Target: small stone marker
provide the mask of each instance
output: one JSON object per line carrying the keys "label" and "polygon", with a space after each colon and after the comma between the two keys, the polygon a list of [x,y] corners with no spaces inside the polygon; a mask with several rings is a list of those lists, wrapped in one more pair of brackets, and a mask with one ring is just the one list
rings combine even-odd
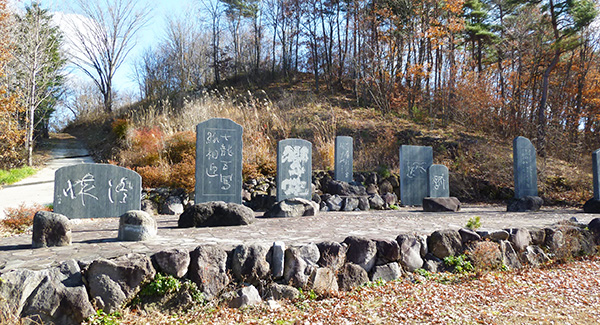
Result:
{"label": "small stone marker", "polygon": [[600,201],[600,179],[599,175],[600,171],[600,149],[596,149],[592,154],[593,179],[594,200]]}
{"label": "small stone marker", "polygon": [[449,197],[449,177],[448,168],[444,165],[434,164],[429,167],[428,172],[428,197],[434,198]]}
{"label": "small stone marker", "polygon": [[526,196],[538,196],[537,182],[536,151],[530,140],[522,136],[518,136],[513,141],[513,158],[514,162],[513,166],[514,172],[515,194],[515,199],[520,199]]}
{"label": "small stone marker", "polygon": [[196,169],[195,200],[196,204],[214,201],[221,201],[238,204],[242,204],[242,139],[243,127],[229,119],[219,118],[214,118],[201,123],[196,126]]}
{"label": "small stone marker", "polygon": [[303,198],[309,200],[312,198],[312,144],[308,141],[300,139],[285,139],[278,142],[277,171],[277,201],[294,198]]}
{"label": "small stone marker", "polygon": [[400,149],[400,184],[401,204],[407,206],[412,205],[421,206],[423,198],[428,196],[428,169],[433,163],[433,152],[432,147],[426,146],[422,146],[402,145]]}
{"label": "small stone marker", "polygon": [[335,140],[335,151],[334,176],[335,180],[341,181],[349,183],[353,181],[353,138],[346,136],[337,136]]}
{"label": "small stone marker", "polygon": [[128,211],[141,209],[141,176],[134,171],[118,166],[106,164],[79,164],[60,168],[55,173],[54,196],[54,212],[64,215],[69,218],[118,217]]}

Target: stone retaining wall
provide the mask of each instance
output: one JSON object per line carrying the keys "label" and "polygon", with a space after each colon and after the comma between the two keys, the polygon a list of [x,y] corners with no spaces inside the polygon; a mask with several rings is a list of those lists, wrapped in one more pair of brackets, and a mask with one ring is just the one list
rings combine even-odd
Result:
{"label": "stone retaining wall", "polygon": [[240,245],[230,251],[216,245],[202,245],[190,251],[173,248],[148,256],[141,254],[130,254],[113,259],[98,259],[88,264],[72,260],[63,262],[58,266],[41,271],[17,270],[0,275],[0,316],[2,311],[55,324],[77,324],[93,314],[96,308],[109,313],[118,310],[133,299],[143,286],[151,281],[158,272],[193,281],[208,299],[223,298],[234,308],[253,303],[297,297],[299,288],[321,294],[338,290],[349,290],[368,281],[382,280],[389,281],[405,276],[419,276],[408,273],[422,269],[432,272],[453,271],[443,260],[448,256],[465,254],[477,270],[494,269],[516,269],[528,266],[536,266],[551,260],[566,260],[576,256],[597,254],[600,241],[600,217],[585,225],[573,220],[565,221],[550,227],[538,228],[501,229],[489,232],[476,232],[468,229],[436,231],[428,236],[400,234],[395,238],[372,239],[349,236],[342,242],[324,242],[300,246],[288,247],[281,241],[269,246],[250,244]]}

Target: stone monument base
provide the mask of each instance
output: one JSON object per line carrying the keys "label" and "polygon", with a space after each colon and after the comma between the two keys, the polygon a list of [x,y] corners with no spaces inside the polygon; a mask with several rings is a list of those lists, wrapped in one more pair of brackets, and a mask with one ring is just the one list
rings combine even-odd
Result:
{"label": "stone monument base", "polygon": [[583,209],[585,213],[600,213],[600,200],[597,200],[593,198],[589,200],[584,204]]}
{"label": "stone monument base", "polygon": [[527,196],[518,199],[514,198],[509,201],[507,207],[507,212],[534,212],[539,211],[543,204],[543,199],[538,196]]}
{"label": "stone monument base", "polygon": [[431,197],[424,197],[423,200],[423,211],[428,212],[449,212],[447,211],[455,212],[459,211],[461,206],[461,202],[455,197],[439,197],[435,198]]}

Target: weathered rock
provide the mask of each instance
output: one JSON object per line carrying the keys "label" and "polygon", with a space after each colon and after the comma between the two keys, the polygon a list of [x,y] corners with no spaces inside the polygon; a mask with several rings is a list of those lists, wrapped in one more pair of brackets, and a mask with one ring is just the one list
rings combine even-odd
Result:
{"label": "weathered rock", "polygon": [[152,255],[152,259],[157,269],[157,271],[174,276],[178,278],[183,278],[187,274],[191,259],[190,258],[190,254],[187,250],[181,249],[171,249],[169,250],[164,250]]}
{"label": "weathered rock", "polygon": [[216,245],[203,245],[198,247],[190,253],[191,260],[188,275],[191,280],[196,283],[200,291],[204,292],[205,295],[209,300],[218,295],[230,282],[226,267],[227,259],[227,253],[220,247]]}
{"label": "weathered rock", "polygon": [[503,262],[503,256],[498,243],[487,241],[474,241],[467,244],[468,255],[476,271],[477,270],[496,270],[501,269]]}
{"label": "weathered rock", "polygon": [[363,196],[367,195],[365,187],[361,186],[352,185],[348,183],[340,181],[335,180],[331,180],[327,182],[327,187],[326,191],[332,195],[347,196]]}
{"label": "weathered rock", "polygon": [[337,270],[343,266],[345,262],[347,249],[347,245],[338,243],[336,242],[329,241],[323,242],[317,244],[320,254],[320,258],[317,263],[320,267],[328,267],[334,270]]}
{"label": "weathered rock", "polygon": [[145,199],[141,201],[141,210],[146,212],[151,215],[157,215],[158,213],[158,203],[149,199]]}
{"label": "weathered rock", "polygon": [[369,202],[370,209],[377,210],[383,210],[385,207],[385,201],[377,194],[373,194],[375,195],[370,196],[368,200]]}
{"label": "weathered rock", "polygon": [[378,181],[379,177],[377,173],[376,172],[372,172],[367,175],[365,180],[364,183],[368,185],[369,184],[378,184]]}
{"label": "weathered rock", "polygon": [[432,253],[437,257],[441,259],[446,257],[460,254],[462,246],[461,238],[459,233],[455,230],[438,230],[431,234],[428,238],[427,242],[429,250]]}
{"label": "weathered rock", "polygon": [[33,319],[37,323],[41,322],[49,324],[80,324],[88,317],[94,314],[94,310],[89,300],[77,262],[73,260],[63,262],[60,266],[40,271],[20,270],[13,271],[3,274],[0,283],[0,301],[5,301],[9,310],[20,317],[27,317]]}
{"label": "weathered rock", "polygon": [[184,209],[184,206],[180,197],[176,196],[169,196],[161,203],[160,212],[161,214],[168,215],[175,215],[183,213]]}
{"label": "weathered rock", "polygon": [[373,281],[381,280],[384,281],[391,281],[400,278],[402,274],[402,271],[400,267],[397,262],[394,262],[383,265],[379,265],[374,267],[372,272],[371,279]]}
{"label": "weathered rock", "polygon": [[188,206],[180,216],[178,222],[178,227],[182,228],[199,227],[209,227],[228,226],[247,225],[253,223],[255,219],[253,211],[249,208],[239,204],[231,203],[227,203],[220,201],[197,204],[192,206]]}
{"label": "weathered rock", "polygon": [[375,240],[377,249],[377,258],[378,260],[376,264],[382,265],[387,264],[391,262],[398,262],[401,257],[399,243],[395,240],[379,239]]}
{"label": "weathered rock", "polygon": [[89,266],[85,274],[86,281],[89,287],[89,295],[92,301],[98,308],[103,310],[108,313],[114,312],[134,297],[140,289],[140,286],[151,281],[156,273],[152,265],[151,259],[142,254],[129,254],[113,259],[101,259],[93,261]]}
{"label": "weathered rock", "polygon": [[366,188],[366,191],[368,195],[379,195],[379,189],[377,185],[375,184],[368,184]]}
{"label": "weathered rock", "polygon": [[270,266],[266,260],[266,256],[269,249],[264,246],[256,244],[251,244],[249,245],[239,245],[234,249],[232,259],[232,271],[234,278],[241,282],[246,282],[255,285],[259,285],[262,279],[266,279],[270,272]]}
{"label": "weathered rock", "polygon": [[592,234],[593,234],[595,243],[600,244],[600,218],[593,218],[588,225],[588,228]]}
{"label": "weathered rock", "polygon": [[538,266],[547,262],[550,260],[549,258],[543,251],[539,246],[527,246],[522,253],[521,258],[524,263],[529,264],[533,266]]}
{"label": "weathered rock", "polygon": [[509,232],[504,230],[498,230],[490,232],[486,235],[481,237],[484,239],[489,239],[493,241],[498,241],[508,240],[510,236]]}
{"label": "weathered rock", "polygon": [[339,211],[342,209],[343,201],[343,200],[339,195],[335,194],[337,195],[333,195],[326,200],[325,202],[328,209],[328,211]]}
{"label": "weathered rock", "polygon": [[583,207],[583,209],[585,213],[600,213],[600,200],[597,200],[593,198],[587,201],[586,201]]}
{"label": "weathered rock", "polygon": [[462,228],[458,230],[461,238],[461,241],[463,245],[467,243],[475,241],[479,241],[481,240],[481,236],[474,231],[467,228]]}
{"label": "weathered rock", "polygon": [[286,283],[291,283],[294,287],[302,288],[307,285],[308,279],[313,270],[317,267],[317,263],[320,257],[319,249],[314,243],[299,247],[291,247],[286,250],[285,255],[284,279]]}
{"label": "weathered rock", "polygon": [[456,212],[460,210],[461,206],[461,202],[455,197],[439,197],[435,198],[429,197],[424,197],[423,200],[423,211],[428,212]]}
{"label": "weathered rock", "polygon": [[362,211],[368,211],[370,210],[370,206],[368,197],[364,196],[360,196],[362,197],[358,197],[358,209]]}
{"label": "weathered rock", "polygon": [[271,259],[270,263],[271,267],[271,271],[273,278],[277,279],[283,277],[284,273],[285,251],[286,250],[285,243],[281,241],[277,241],[273,243],[271,251]]}
{"label": "weathered rock", "polygon": [[502,261],[504,265],[510,269],[518,269],[522,267],[521,263],[518,256],[510,242],[506,240],[502,240],[499,244],[500,244],[500,248],[502,256]]}
{"label": "weathered rock", "polygon": [[517,228],[513,229],[510,229],[509,233],[510,233],[509,241],[513,244],[514,249],[519,252],[521,252],[526,249],[525,248],[531,244],[531,236],[528,230],[523,228]]}
{"label": "weathered rock", "polygon": [[381,197],[385,203],[385,207],[388,208],[389,208],[392,206],[397,206],[398,204],[398,198],[396,194],[395,193],[391,193],[387,192],[389,193],[382,194]]}
{"label": "weathered rock", "polygon": [[507,206],[507,212],[532,212],[539,211],[543,204],[543,200],[538,196],[526,196],[521,198],[514,198],[510,200]]}
{"label": "weathered rock", "polygon": [[46,211],[39,211],[34,215],[33,226],[32,247],[35,248],[57,246],[64,246],[71,245],[71,228],[69,219],[65,216],[60,214]]}
{"label": "weathered rock", "polygon": [[274,283],[270,283],[265,291],[265,298],[271,298],[275,300],[279,300],[286,299],[291,300],[297,298],[300,294],[299,290],[291,286],[287,285],[280,284]]}
{"label": "weathered rock", "polygon": [[417,236],[412,235],[402,234],[397,237],[396,240],[399,245],[400,255],[400,262],[405,269],[410,272],[423,267],[424,262],[422,258],[421,251],[422,244]]}
{"label": "weathered rock", "polygon": [[319,210],[319,204],[313,201],[300,198],[290,198],[276,203],[272,208],[265,212],[264,217],[291,217],[312,216],[316,215]]}
{"label": "weathered rock", "polygon": [[532,245],[542,246],[545,242],[545,230],[540,228],[530,228],[529,231],[531,237],[531,241]]}
{"label": "weathered rock", "polygon": [[236,291],[232,300],[227,304],[231,308],[241,308],[249,306],[256,305],[262,302],[262,300],[258,291],[253,285],[251,285],[242,288]]}
{"label": "weathered rock", "polygon": [[314,269],[309,278],[308,284],[308,288],[312,289],[316,293],[320,295],[326,295],[338,291],[338,287],[337,278],[335,271],[329,268],[321,267]]}
{"label": "weathered rock", "polygon": [[340,270],[338,273],[338,284],[339,290],[348,291],[352,290],[354,288],[364,284],[369,281],[368,273],[361,266],[351,263],[346,263]]}
{"label": "weathered rock", "polygon": [[359,199],[356,197],[345,197],[343,200],[343,206],[342,210],[345,211],[354,211],[358,209],[359,203]]}
{"label": "weathered rock", "polygon": [[391,184],[388,180],[383,180],[379,185],[379,189],[381,194],[392,193],[394,192],[393,186]]}
{"label": "weathered rock", "polygon": [[118,239],[125,241],[144,241],[155,237],[157,233],[157,224],[154,218],[146,212],[138,210],[131,210],[120,216],[119,222]]}
{"label": "weathered rock", "polygon": [[376,262],[377,248],[376,244],[373,240],[352,236],[345,238],[344,243],[348,245],[348,248],[346,254],[346,261],[360,266],[368,272],[372,269]]}
{"label": "weathered rock", "polygon": [[427,254],[426,254],[423,260],[424,261],[423,265],[423,269],[433,273],[442,272],[446,270],[445,264],[444,264],[443,260],[438,258],[434,255],[430,253],[429,253]]}

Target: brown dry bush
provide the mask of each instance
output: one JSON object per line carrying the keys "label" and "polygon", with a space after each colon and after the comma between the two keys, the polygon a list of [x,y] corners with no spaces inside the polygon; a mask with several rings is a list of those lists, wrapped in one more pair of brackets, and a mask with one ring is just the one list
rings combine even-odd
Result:
{"label": "brown dry bush", "polygon": [[478,272],[484,271],[499,270],[502,268],[502,255],[498,244],[490,241],[482,241],[471,245],[467,251],[466,254],[473,264],[474,269]]}
{"label": "brown dry bush", "polygon": [[35,214],[39,211],[52,211],[49,207],[38,204],[35,204],[28,206],[23,202],[19,207],[15,208],[8,208],[5,210],[6,218],[1,220],[0,222],[2,226],[8,233],[15,234],[22,233],[26,230],[33,225],[33,219]]}

